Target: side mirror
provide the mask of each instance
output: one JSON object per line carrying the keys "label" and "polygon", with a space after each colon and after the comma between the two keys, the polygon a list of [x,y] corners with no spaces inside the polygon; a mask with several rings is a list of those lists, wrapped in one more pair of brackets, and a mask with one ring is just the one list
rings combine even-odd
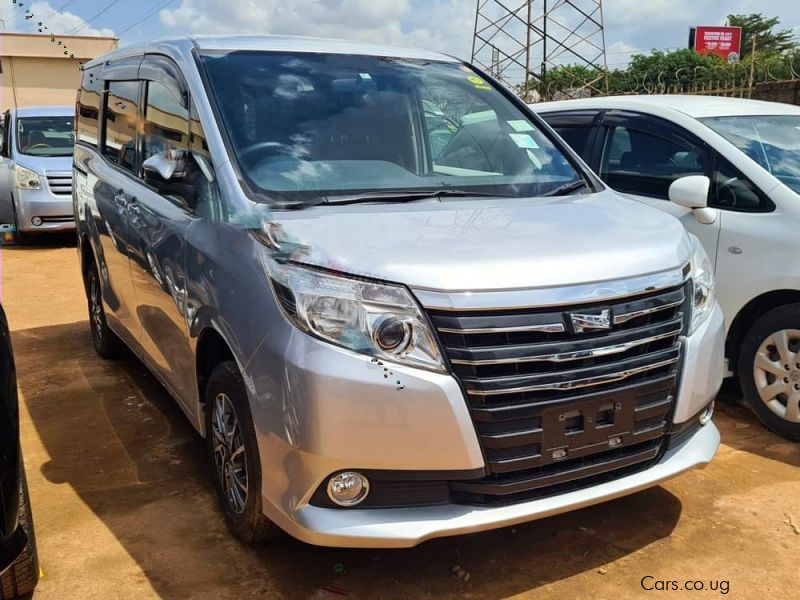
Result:
{"label": "side mirror", "polygon": [[716,209],[708,208],[708,198],[711,185],[711,180],[706,176],[696,175],[682,177],[676,180],[671,184],[668,193],[670,201],[678,205],[692,210],[697,221],[703,224],[711,224],[715,222],[717,215]]}
{"label": "side mirror", "polygon": [[673,182],[669,189],[669,199],[676,204],[691,209],[697,209],[706,208],[708,204],[708,196],[711,183],[709,177],[698,175],[693,175],[680,178]]}
{"label": "side mirror", "polygon": [[145,176],[155,174],[164,181],[182,179],[185,175],[185,153],[182,151],[169,150],[157,153],[145,160],[142,165],[145,172]]}

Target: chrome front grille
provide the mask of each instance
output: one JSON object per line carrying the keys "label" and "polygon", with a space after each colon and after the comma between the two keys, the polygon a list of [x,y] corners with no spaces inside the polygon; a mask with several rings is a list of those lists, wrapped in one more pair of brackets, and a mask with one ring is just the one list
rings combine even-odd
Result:
{"label": "chrome front grille", "polygon": [[49,188],[54,195],[63,195],[67,196],[72,194],[72,174],[67,172],[62,173],[47,173],[46,176]]}
{"label": "chrome front grille", "polygon": [[427,309],[455,374],[462,385],[487,462],[487,478],[477,481],[452,483],[453,492],[460,501],[481,503],[513,501],[607,475],[645,466],[659,454],[673,408],[681,358],[681,337],[685,328],[691,283],[610,301],[564,307],[465,310]]}

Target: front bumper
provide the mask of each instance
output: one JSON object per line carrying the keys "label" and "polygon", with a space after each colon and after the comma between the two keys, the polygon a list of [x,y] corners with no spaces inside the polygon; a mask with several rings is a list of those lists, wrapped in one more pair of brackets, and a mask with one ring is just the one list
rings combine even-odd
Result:
{"label": "front bumper", "polygon": [[279,520],[278,524],[292,535],[306,542],[319,545],[347,547],[412,547],[428,539],[476,532],[513,525],[586,507],[636,492],[658,484],[691,469],[707,465],[715,454],[720,442],[719,432],[713,423],[708,423],[683,445],[667,452],[659,462],[644,471],[591,487],[533,501],[500,507],[481,507],[461,505],[450,505],[414,508],[343,510],[306,506],[297,511],[293,519]]}
{"label": "front bumper", "polygon": [[[16,211],[19,231],[25,233],[71,231],[75,229],[73,210],[72,195],[53,194],[45,178],[41,176],[43,188],[38,190],[32,190],[14,189]],[[42,219],[43,223],[38,226],[33,225],[32,220],[35,216]]]}
{"label": "front bumper", "polygon": [[[679,446],[667,450],[646,469],[608,481],[550,496],[498,507],[451,504],[405,508],[340,509],[311,505],[312,496],[331,474],[341,470],[427,472],[443,471],[442,479],[455,479],[453,472],[481,471],[486,463],[460,386],[452,376],[388,364],[380,365],[363,356],[348,352],[311,338],[286,324],[286,331],[272,331],[245,368],[260,452],[263,479],[262,492],[264,514],[297,539],[318,545],[352,547],[410,547],[428,539],[491,529],[557,514],[626,495],[657,484],[690,469],[707,464],[715,454],[721,438],[711,422]],[[723,318],[718,306],[710,317],[691,337],[683,340],[684,357],[673,420],[677,425],[693,419],[714,399],[722,382]]]}

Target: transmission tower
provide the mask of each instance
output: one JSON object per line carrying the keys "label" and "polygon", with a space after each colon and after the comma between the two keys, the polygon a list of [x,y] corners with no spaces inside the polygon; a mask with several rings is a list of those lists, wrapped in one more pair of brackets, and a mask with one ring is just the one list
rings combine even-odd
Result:
{"label": "transmission tower", "polygon": [[557,92],[548,80],[548,71],[558,66],[575,65],[588,68],[595,75],[588,80],[582,79],[558,91],[567,97],[607,92],[607,69],[602,0],[477,0],[472,56],[472,62],[506,83],[517,88],[527,101],[536,100],[536,89],[541,99],[551,99]]}

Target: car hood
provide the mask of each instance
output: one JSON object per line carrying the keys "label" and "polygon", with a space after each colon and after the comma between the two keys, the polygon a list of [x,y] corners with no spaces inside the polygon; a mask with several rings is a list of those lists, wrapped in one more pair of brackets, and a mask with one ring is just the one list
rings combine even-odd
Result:
{"label": "car hood", "polygon": [[366,204],[343,206],[321,206],[298,211],[274,213],[271,220],[280,226],[286,238],[308,247],[302,262],[343,272],[406,284],[411,288],[448,291],[498,290],[571,285],[633,277],[683,266],[691,254],[688,237],[678,219],[608,190],[594,194],[552,198],[512,199],[459,198],[400,204]]}
{"label": "car hood", "polygon": [[73,156],[65,156],[51,157],[28,155],[17,155],[15,159],[15,163],[25,168],[33,170],[41,174],[61,172],[69,173],[72,170]]}

